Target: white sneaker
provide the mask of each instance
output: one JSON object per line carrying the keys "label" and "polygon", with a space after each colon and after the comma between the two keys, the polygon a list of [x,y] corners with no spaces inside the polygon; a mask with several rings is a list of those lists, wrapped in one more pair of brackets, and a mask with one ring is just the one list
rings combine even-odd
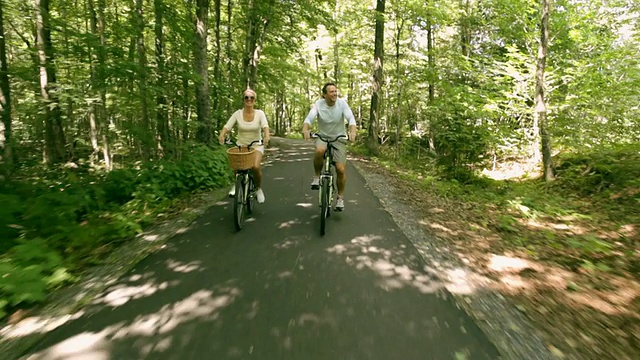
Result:
{"label": "white sneaker", "polygon": [[317,190],[319,189],[319,185],[320,179],[318,176],[314,176],[314,177],[311,184],[311,189],[313,190]]}
{"label": "white sneaker", "polygon": [[258,203],[260,203],[261,204],[265,202],[265,197],[262,189],[260,188],[259,187],[256,191],[256,196]]}
{"label": "white sneaker", "polygon": [[231,189],[228,194],[229,197],[234,197],[235,195],[235,190],[236,192],[235,186],[234,184],[231,188]]}
{"label": "white sneaker", "polygon": [[343,211],[344,209],[344,199],[342,198],[337,198],[335,209],[337,211]]}

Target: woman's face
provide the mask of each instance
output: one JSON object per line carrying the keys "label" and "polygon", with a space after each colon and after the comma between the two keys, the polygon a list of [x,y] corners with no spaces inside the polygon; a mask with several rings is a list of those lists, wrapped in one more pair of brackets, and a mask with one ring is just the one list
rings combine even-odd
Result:
{"label": "woman's face", "polygon": [[250,91],[245,91],[244,94],[244,104],[247,105],[253,105],[255,102],[256,95],[254,92]]}

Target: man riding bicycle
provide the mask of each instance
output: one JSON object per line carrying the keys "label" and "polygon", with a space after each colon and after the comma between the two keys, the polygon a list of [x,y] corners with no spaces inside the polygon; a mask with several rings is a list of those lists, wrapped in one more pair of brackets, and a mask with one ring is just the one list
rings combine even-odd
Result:
{"label": "man riding bicycle", "polygon": [[[318,132],[326,137],[330,137],[334,138],[343,135],[347,135],[345,129],[345,118],[348,122],[349,131],[348,136],[350,142],[355,141],[356,133],[356,122],[353,114],[349,106],[345,100],[338,98],[338,90],[335,83],[326,83],[322,89],[322,94],[323,98],[315,102],[304,121],[303,126],[303,133],[305,141],[310,139],[310,128],[315,118],[318,117]],[[337,182],[338,194],[336,204],[336,211],[342,211],[344,208],[344,194],[346,183],[346,141],[340,140],[332,144],[335,150],[333,151],[337,176]],[[316,139],[316,148],[313,161],[314,165],[315,175],[312,181],[311,188],[316,191],[319,187],[319,179],[323,164],[323,157],[328,144],[320,139]]]}

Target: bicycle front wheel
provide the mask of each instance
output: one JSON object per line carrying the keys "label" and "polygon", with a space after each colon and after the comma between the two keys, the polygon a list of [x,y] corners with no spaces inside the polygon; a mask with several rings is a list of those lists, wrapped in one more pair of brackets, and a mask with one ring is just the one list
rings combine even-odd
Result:
{"label": "bicycle front wheel", "polygon": [[234,224],[238,232],[242,227],[242,223],[244,219],[244,202],[245,198],[244,185],[244,175],[240,174],[236,176],[236,182],[235,189],[236,189],[234,201]]}
{"label": "bicycle front wheel", "polygon": [[247,212],[248,214],[252,214],[253,209],[255,205],[254,199],[255,195],[255,186],[251,174],[248,178],[248,182],[246,196],[246,206]]}
{"label": "bicycle front wheel", "polygon": [[321,220],[320,229],[320,233],[322,236],[325,234],[327,217],[329,216],[329,208],[330,184],[328,178],[323,178],[322,180],[320,189],[321,193],[321,207],[320,222]]}

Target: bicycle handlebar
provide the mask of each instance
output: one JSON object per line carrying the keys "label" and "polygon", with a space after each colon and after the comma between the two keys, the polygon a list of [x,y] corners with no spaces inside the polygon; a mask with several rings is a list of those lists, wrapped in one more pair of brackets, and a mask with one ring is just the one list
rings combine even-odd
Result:
{"label": "bicycle handlebar", "polygon": [[[241,147],[241,145],[237,144],[238,143],[231,140],[232,139],[227,138],[224,143],[226,145],[234,145],[238,147]],[[251,148],[254,144],[254,143],[258,143],[258,145],[262,145],[262,140],[253,140],[247,147],[247,148]]]}
{"label": "bicycle handlebar", "polygon": [[330,143],[334,142],[342,138],[348,138],[347,136],[343,134],[337,136],[332,139],[331,139],[322,135],[318,133],[311,133],[311,137],[316,138],[318,138],[325,142]]}

